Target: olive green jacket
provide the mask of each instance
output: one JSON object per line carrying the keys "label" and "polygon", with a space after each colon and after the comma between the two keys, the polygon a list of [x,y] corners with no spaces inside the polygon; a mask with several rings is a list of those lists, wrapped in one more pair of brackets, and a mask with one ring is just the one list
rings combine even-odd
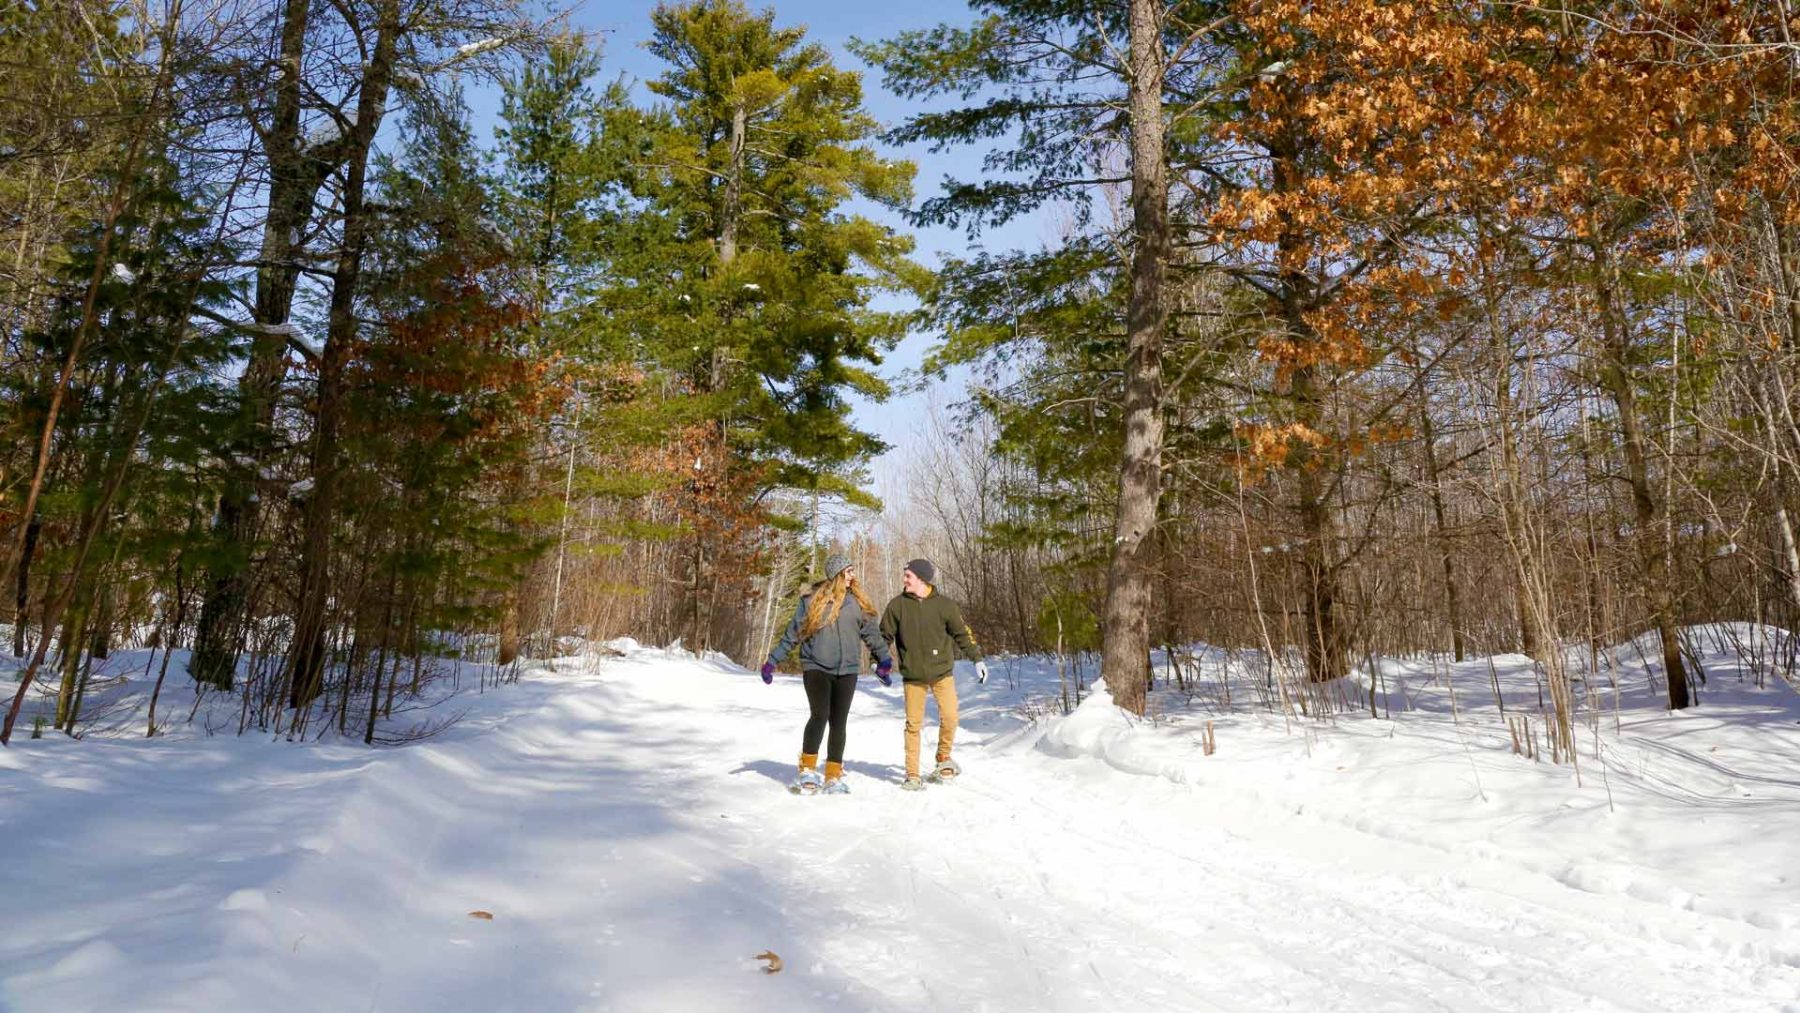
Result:
{"label": "olive green jacket", "polygon": [[978,643],[963,618],[956,602],[934,591],[921,599],[907,592],[893,599],[886,608],[881,621],[881,633],[895,648],[898,666],[906,682],[934,682],[951,673],[958,649],[969,661],[978,662],[983,659]]}

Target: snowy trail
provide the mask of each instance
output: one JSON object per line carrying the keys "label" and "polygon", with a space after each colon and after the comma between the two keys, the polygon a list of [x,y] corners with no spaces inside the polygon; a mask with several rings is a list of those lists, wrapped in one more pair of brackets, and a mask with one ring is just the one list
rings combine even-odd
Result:
{"label": "snowy trail", "polygon": [[[899,691],[865,680],[851,717],[851,796],[796,799],[784,791],[806,706],[796,679],[765,687],[753,676],[656,651],[538,677],[481,699],[464,723],[433,742],[374,753],[348,746],[293,748],[252,741],[38,743],[0,758],[0,822],[31,858],[0,875],[10,926],[0,943],[0,1008],[628,1010],[1231,1010],[1800,1009],[1800,955],[1780,950],[1781,933],[1616,891],[1589,890],[1490,852],[1476,857],[1397,839],[1273,802],[1120,771],[1094,758],[1055,756],[992,689],[966,694],[961,782],[911,795],[896,788],[901,759]],[[787,969],[765,976],[753,955],[776,951]]]}

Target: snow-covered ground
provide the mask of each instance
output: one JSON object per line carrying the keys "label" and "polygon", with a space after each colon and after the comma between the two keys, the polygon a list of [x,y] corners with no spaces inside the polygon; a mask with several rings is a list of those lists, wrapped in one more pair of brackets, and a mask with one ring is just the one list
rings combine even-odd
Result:
{"label": "snow-covered ground", "polygon": [[[486,694],[464,693],[437,711],[467,713],[439,736],[397,748],[275,742],[179,725],[158,739],[118,737],[19,739],[0,756],[1,1010],[1545,1010],[1800,1010],[1800,701],[1777,677],[1757,686],[1715,635],[1696,638],[1710,681],[1698,709],[1666,714],[1635,660],[1621,659],[1620,694],[1607,691],[1600,735],[1582,728],[1580,768],[1516,756],[1492,696],[1497,678],[1510,712],[1536,711],[1536,687],[1523,658],[1386,665],[1388,721],[1363,711],[1302,723],[1256,708],[1253,677],[1239,670],[1232,711],[1219,706],[1227,655],[1205,653],[1197,694],[1158,693],[1155,721],[1129,722],[1097,691],[1068,717],[1056,716],[1054,670],[1041,659],[1002,659],[984,688],[964,674],[960,783],[901,793],[900,693],[865,679],[851,717],[850,796],[795,798],[785,792],[806,708],[797,678],[769,686],[722,660],[630,646],[623,657],[566,660]],[[785,969],[762,974],[761,951],[778,953]]]}

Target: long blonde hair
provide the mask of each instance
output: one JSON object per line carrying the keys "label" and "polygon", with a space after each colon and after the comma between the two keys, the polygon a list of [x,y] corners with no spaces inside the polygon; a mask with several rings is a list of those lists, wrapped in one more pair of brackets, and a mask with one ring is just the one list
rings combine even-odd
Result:
{"label": "long blonde hair", "polygon": [[858,604],[867,616],[876,615],[875,609],[858,582],[846,569],[830,580],[815,584],[801,632],[802,639],[808,638],[826,626],[837,621],[847,592]]}

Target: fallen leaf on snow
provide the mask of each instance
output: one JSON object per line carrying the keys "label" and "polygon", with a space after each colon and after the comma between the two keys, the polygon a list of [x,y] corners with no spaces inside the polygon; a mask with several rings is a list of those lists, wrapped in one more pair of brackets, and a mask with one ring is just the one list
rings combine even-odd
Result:
{"label": "fallen leaf on snow", "polygon": [[492,913],[484,910],[474,910],[469,912],[469,917],[483,920],[492,921],[494,917]]}
{"label": "fallen leaf on snow", "polygon": [[782,970],[783,963],[780,957],[772,951],[764,951],[756,955],[756,959],[766,961],[768,965],[762,969],[769,974],[773,974]]}

